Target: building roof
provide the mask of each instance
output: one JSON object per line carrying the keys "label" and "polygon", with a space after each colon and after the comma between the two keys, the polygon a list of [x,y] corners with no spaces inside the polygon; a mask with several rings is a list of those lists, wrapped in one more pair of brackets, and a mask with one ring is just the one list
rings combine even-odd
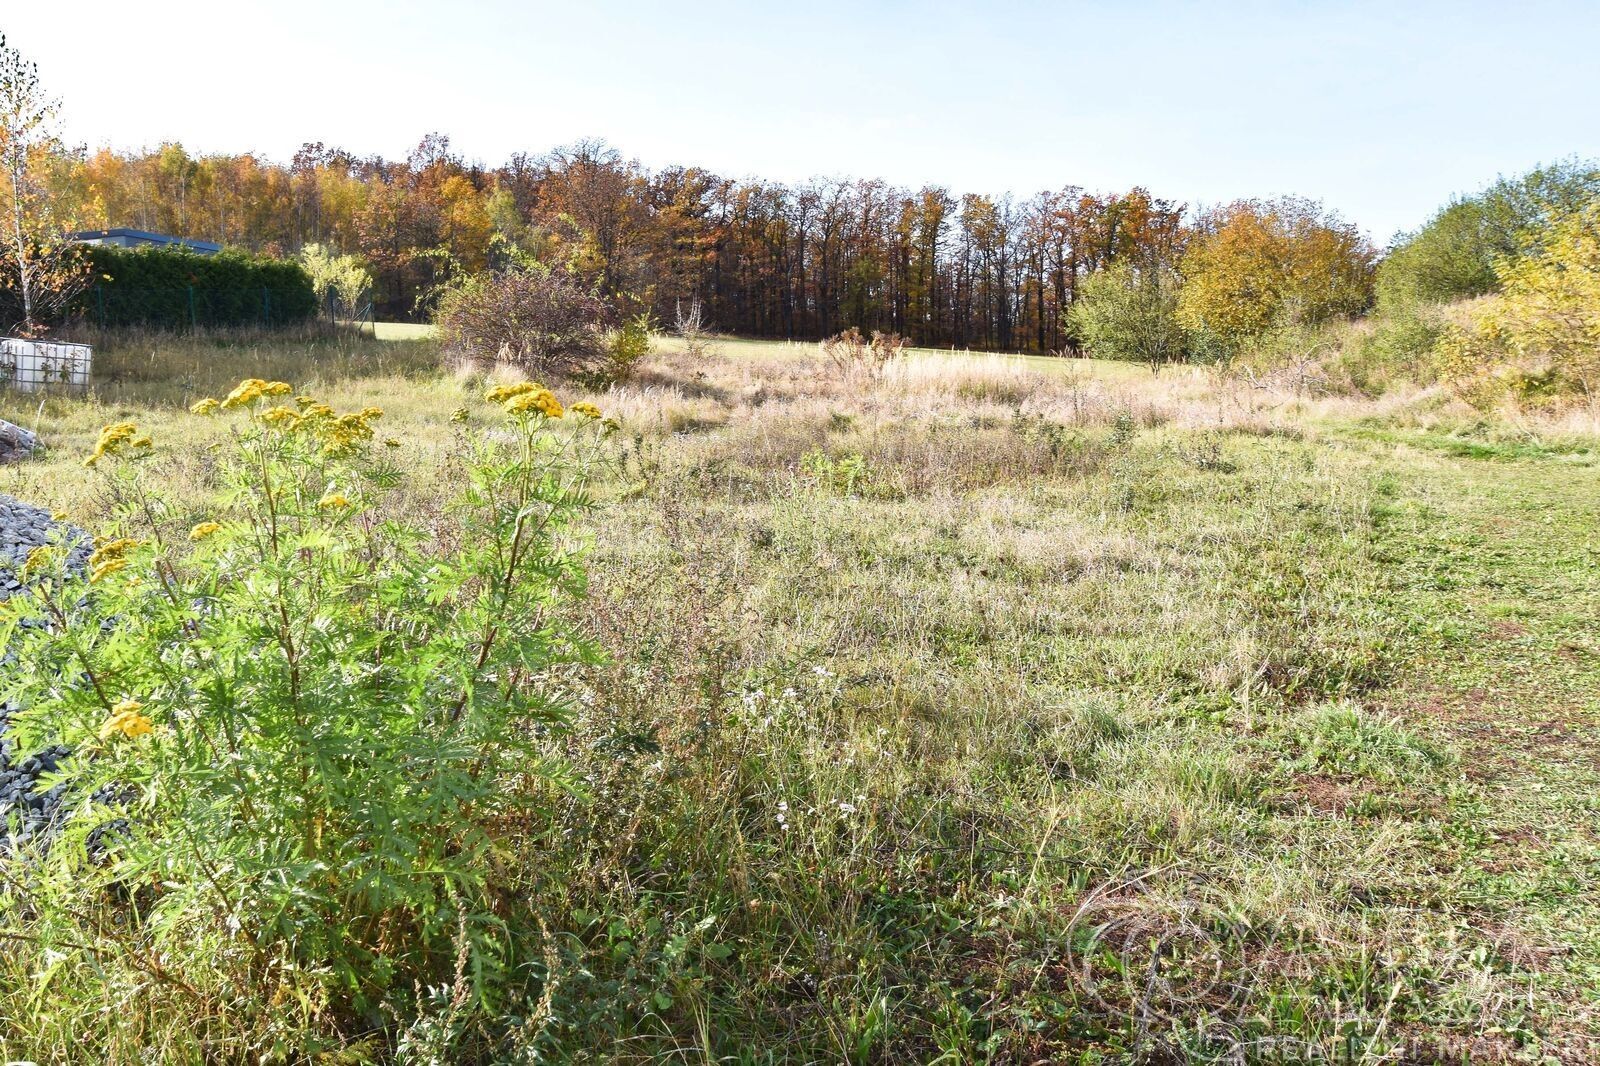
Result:
{"label": "building roof", "polygon": [[219,243],[201,240],[182,238],[128,228],[112,228],[103,230],[80,231],[72,234],[72,239],[76,241],[89,241],[121,238],[156,245],[182,247],[193,251],[211,254],[221,251],[222,247]]}

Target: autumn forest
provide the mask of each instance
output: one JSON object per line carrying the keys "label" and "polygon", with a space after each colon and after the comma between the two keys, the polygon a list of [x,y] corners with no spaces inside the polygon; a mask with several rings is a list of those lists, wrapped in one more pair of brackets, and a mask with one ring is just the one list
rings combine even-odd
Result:
{"label": "autumn forest", "polygon": [[179,145],[129,152],[108,150],[58,160],[53,200],[84,227],[128,226],[282,255],[317,242],[363,258],[373,275],[378,318],[424,318],[436,286],[523,255],[564,266],[614,299],[640,303],[668,322],[678,301],[699,298],[716,329],[742,335],[815,339],[851,325],[897,332],[922,345],[1050,352],[1074,346],[1065,314],[1084,278],[1115,262],[1173,264],[1197,220],[1185,207],[1139,188],[1107,194],[1067,185],[1023,199],[958,193],[933,185],[909,191],[872,179],[819,179],[797,185],[725,178],[692,166],[648,170],[600,142],[584,142],[539,156],[518,154],[496,169],[462,160],[442,135],[429,135],[402,161],[362,156],[307,143],[286,166],[248,154],[192,156]]}

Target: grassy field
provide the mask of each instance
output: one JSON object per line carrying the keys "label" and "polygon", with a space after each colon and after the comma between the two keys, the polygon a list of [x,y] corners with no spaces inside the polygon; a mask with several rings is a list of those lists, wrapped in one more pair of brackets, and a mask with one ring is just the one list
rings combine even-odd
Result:
{"label": "grassy field", "polygon": [[[1012,362],[1028,369],[1051,375],[1083,373],[1101,380],[1122,380],[1147,376],[1151,372],[1142,365],[1108,360],[1067,358],[1019,353],[1002,354],[985,352],[980,354]],[[771,361],[776,358],[795,359],[811,359],[817,357],[820,347],[814,342],[764,340],[732,337],[718,337],[708,343],[708,354],[718,359]],[[664,356],[682,355],[686,349],[682,339],[670,334],[655,336],[655,351]],[[921,348],[906,348],[906,353],[913,358],[934,357],[957,358],[974,354],[969,350]],[[380,324],[379,336],[383,336],[385,324]]]}
{"label": "grassy field", "polygon": [[[1600,1052],[1600,452],[1580,424],[1489,422],[1432,391],[1314,401],[1193,370],[918,352],[873,381],[846,381],[823,369],[812,346],[726,341],[697,363],[665,343],[633,382],[590,397],[623,426],[588,553],[591,586],[580,616],[610,657],[584,676],[584,709],[550,747],[585,783],[584,798],[517,844],[543,961],[520,1003],[500,1004],[451,1061],[918,1062],[1594,1062]],[[243,376],[285,377],[351,407],[374,402],[404,447],[417,506],[438,492],[463,406],[469,433],[490,432],[479,380],[436,371],[428,341],[204,344],[155,339],[101,351],[93,397],[0,400],[0,416],[40,429],[51,448],[41,460],[0,469],[0,489],[96,526],[110,504],[79,464],[103,422],[132,419],[155,437],[161,486],[184,527],[218,429],[183,408]],[[230,999],[192,972],[193,1000],[58,945],[48,957],[19,938],[0,958],[0,1058],[260,1058],[270,1006]],[[301,1034],[353,1062],[387,1060],[387,1040],[349,1034],[332,1019]]]}
{"label": "grassy field", "polygon": [[[745,359],[768,360],[778,357],[812,357],[818,352],[815,342],[776,341],[730,337],[719,337],[709,343],[709,354],[718,359]],[[1058,375],[1074,367],[1093,367],[1093,375],[1103,378],[1133,377],[1146,370],[1140,366],[1103,360],[1076,360],[1018,353],[1011,357],[1030,369]],[[435,336],[435,326],[423,323],[377,322],[373,333],[378,340],[401,341],[426,340]],[[667,356],[684,354],[684,345],[681,339],[671,334],[659,334],[654,341],[657,353]],[[908,352],[915,356],[959,354],[953,350],[911,348]]]}

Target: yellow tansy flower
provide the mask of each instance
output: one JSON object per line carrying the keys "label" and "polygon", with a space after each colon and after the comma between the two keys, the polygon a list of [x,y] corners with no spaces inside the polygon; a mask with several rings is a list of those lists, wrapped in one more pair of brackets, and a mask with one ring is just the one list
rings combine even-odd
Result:
{"label": "yellow tansy flower", "polygon": [[233,408],[247,406],[259,400],[265,393],[268,383],[258,378],[244,379],[228,395],[220,404],[225,408]]}
{"label": "yellow tansy flower", "polygon": [[153,721],[142,713],[143,704],[134,699],[124,699],[113,707],[110,715],[102,725],[99,732],[100,740],[108,741],[119,734],[130,739],[148,734],[153,731]]}
{"label": "yellow tansy flower", "polygon": [[191,530],[189,536],[190,541],[195,542],[203,540],[220,531],[221,527],[219,523],[208,521],[195,525]]}
{"label": "yellow tansy flower", "polygon": [[[137,433],[137,424],[125,422],[107,425],[102,430],[93,452],[84,462],[84,467],[92,467],[102,458],[108,455],[117,456],[131,440],[137,446],[148,446],[133,440]],[[147,442],[149,438],[139,438]]]}
{"label": "yellow tansy flower", "polygon": [[190,407],[191,413],[198,415],[209,415],[215,412],[219,408],[220,404],[216,399],[208,397],[200,400]]}
{"label": "yellow tansy flower", "polygon": [[542,389],[545,387],[535,382],[523,382],[514,384],[498,386],[486,392],[486,398],[489,403],[503,404],[507,401],[519,396]]}
{"label": "yellow tansy flower", "polygon": [[89,561],[90,567],[96,567],[105,562],[122,558],[129,551],[139,546],[140,542],[131,538],[118,538],[101,544],[90,556]]}
{"label": "yellow tansy flower", "polygon": [[260,418],[262,422],[272,426],[286,424],[285,428],[292,429],[301,420],[301,415],[289,407],[278,405],[260,414]]}
{"label": "yellow tansy flower", "polygon": [[598,419],[602,417],[602,413],[598,407],[591,403],[585,401],[581,401],[571,405],[570,410],[575,413],[593,419]]}
{"label": "yellow tansy flower", "polygon": [[535,391],[519,394],[505,403],[504,410],[508,413],[515,415],[538,413],[550,418],[561,418],[564,412],[559,400],[547,389],[541,388]]}
{"label": "yellow tansy flower", "polygon": [[329,510],[334,510],[348,508],[350,504],[346,496],[337,492],[329,492],[319,500],[317,506],[322,509]]}
{"label": "yellow tansy flower", "polygon": [[120,559],[111,559],[100,564],[92,569],[90,577],[90,584],[98,583],[106,577],[116,573],[126,568],[128,564],[126,560]]}

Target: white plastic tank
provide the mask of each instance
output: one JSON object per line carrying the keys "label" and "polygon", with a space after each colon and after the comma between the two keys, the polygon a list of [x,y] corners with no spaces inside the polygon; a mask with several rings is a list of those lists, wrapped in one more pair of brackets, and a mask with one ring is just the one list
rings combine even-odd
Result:
{"label": "white plastic tank", "polygon": [[88,387],[92,365],[92,347],[85,344],[5,338],[0,338],[0,384],[8,384],[19,391],[32,392],[51,387],[63,388],[69,391],[84,391]]}

